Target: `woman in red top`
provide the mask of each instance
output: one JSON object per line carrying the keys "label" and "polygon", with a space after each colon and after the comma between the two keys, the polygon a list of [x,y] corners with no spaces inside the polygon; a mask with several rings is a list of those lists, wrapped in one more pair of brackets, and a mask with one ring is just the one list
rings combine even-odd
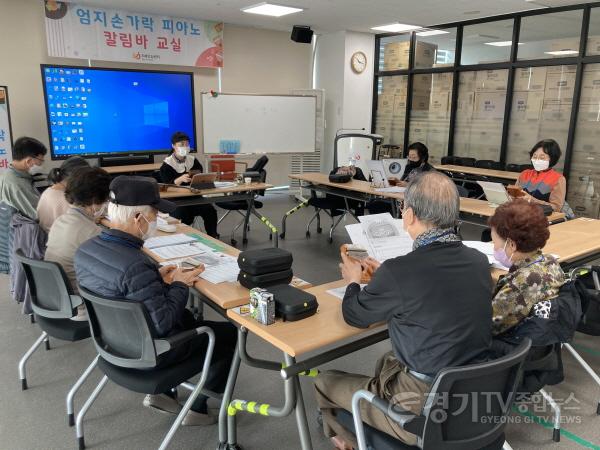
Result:
{"label": "woman in red top", "polygon": [[561,157],[561,151],[557,142],[552,139],[547,139],[539,142],[534,146],[530,152],[530,156],[533,169],[528,169],[522,172],[519,177],[517,183],[525,192],[524,199],[528,201],[544,205],[550,205],[554,211],[568,213],[569,208],[565,201],[566,193],[566,179],[562,174],[553,169]]}

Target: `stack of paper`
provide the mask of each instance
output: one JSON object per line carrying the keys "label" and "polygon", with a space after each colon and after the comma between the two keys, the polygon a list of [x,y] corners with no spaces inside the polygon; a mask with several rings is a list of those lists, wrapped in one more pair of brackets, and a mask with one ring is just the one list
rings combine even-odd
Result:
{"label": "stack of paper", "polygon": [[401,193],[405,192],[406,188],[405,187],[395,186],[389,186],[391,187],[376,188],[375,190],[376,192],[387,193]]}
{"label": "stack of paper", "polygon": [[214,284],[225,282],[233,282],[237,280],[239,269],[237,259],[231,256],[223,254],[219,254],[219,263],[214,265],[206,265],[205,271],[200,274],[200,277]]}
{"label": "stack of paper", "polygon": [[494,251],[493,242],[469,241],[463,241],[463,244],[468,247],[473,248],[479,251],[487,256],[489,264],[496,268],[504,270],[508,270],[508,268],[504,266],[497,261],[494,256]]}
{"label": "stack of paper", "polygon": [[214,183],[216,188],[225,188],[234,187],[235,185],[235,183],[234,182],[226,181],[215,181]]}
{"label": "stack of paper", "polygon": [[155,255],[163,259],[170,260],[170,259],[183,258],[196,255],[199,255],[203,253],[209,253],[213,251],[203,244],[196,242],[191,242],[186,244],[163,246],[164,247],[153,248],[152,251]]}
{"label": "stack of paper", "polygon": [[[347,286],[341,286],[343,287],[335,288],[325,291],[329,294],[341,300],[343,300],[346,290]],[[367,285],[365,284],[360,284],[361,289]]]}

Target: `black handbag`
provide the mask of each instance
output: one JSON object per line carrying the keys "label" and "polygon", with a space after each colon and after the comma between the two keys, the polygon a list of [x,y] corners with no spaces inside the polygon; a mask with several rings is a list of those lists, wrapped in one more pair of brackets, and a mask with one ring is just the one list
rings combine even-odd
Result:
{"label": "black handbag", "polygon": [[305,291],[286,284],[272,286],[267,289],[274,296],[276,312],[276,316],[281,318],[285,321],[297,321],[314,315],[317,311],[318,307],[318,303],[315,296]]}
{"label": "black handbag", "polygon": [[348,174],[330,174],[329,177],[329,181],[335,183],[348,183],[352,178],[352,176]]}
{"label": "black handbag", "polygon": [[261,275],[276,272],[286,271],[291,269],[293,258],[291,253],[285,250],[278,248],[267,248],[265,249],[249,250],[240,253],[238,257],[238,265],[241,270],[250,275]]}
{"label": "black handbag", "polygon": [[241,270],[238,275],[238,280],[240,284],[248,289],[251,289],[256,287],[267,288],[274,285],[283,284],[289,284],[293,277],[293,273],[291,269],[283,270],[284,271],[265,273],[267,274],[255,275],[249,274]]}

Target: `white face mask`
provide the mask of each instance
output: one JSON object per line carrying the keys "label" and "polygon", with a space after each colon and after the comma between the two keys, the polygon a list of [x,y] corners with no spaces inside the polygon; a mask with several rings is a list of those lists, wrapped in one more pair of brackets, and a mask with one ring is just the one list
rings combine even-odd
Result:
{"label": "white face mask", "polygon": [[549,167],[549,161],[547,160],[531,159],[532,164],[535,170],[539,172],[547,170]]}
{"label": "white face mask", "polygon": [[104,216],[105,214],[107,205],[105,204],[104,204],[97,210],[96,211],[93,207],[93,215],[94,219],[98,219]]}
{"label": "white face mask", "polygon": [[28,169],[28,173],[31,175],[34,175],[41,174],[43,170],[41,166],[37,165],[34,165]]}
{"label": "white face mask", "polygon": [[[143,219],[148,223],[148,228],[146,232],[141,234],[142,235],[141,239],[145,241],[146,240],[152,237],[153,237],[156,232],[157,228],[157,222],[156,220],[151,222],[147,220],[145,216],[142,215]],[[139,230],[139,225],[138,228]],[[141,233],[141,228],[140,231]]]}
{"label": "white face mask", "polygon": [[177,146],[176,148],[176,152],[177,156],[181,158],[185,158],[188,154],[190,150],[190,147],[181,146]]}

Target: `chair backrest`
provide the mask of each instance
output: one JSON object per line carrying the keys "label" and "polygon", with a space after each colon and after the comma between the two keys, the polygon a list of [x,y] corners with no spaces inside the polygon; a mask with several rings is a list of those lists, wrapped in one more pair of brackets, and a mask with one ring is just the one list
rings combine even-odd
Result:
{"label": "chair backrest", "polygon": [[77,314],[76,309],[82,302],[81,298],[73,293],[73,290],[67,277],[61,265],[55,262],[45,261],[32,259],[24,256],[20,249],[15,251],[15,258],[22,266],[26,277],[30,292],[33,312],[37,315],[51,319],[69,319]]}
{"label": "chair backrest", "polygon": [[534,167],[530,164],[520,164],[519,167],[519,172],[520,172],[531,169]]}
{"label": "chair backrest", "polygon": [[505,170],[505,165],[500,162],[495,161],[491,160],[477,160],[475,163],[475,167],[488,169],[499,170]]}
{"label": "chair backrest", "polygon": [[254,171],[259,172],[264,169],[269,160],[267,156],[263,155],[257,160],[253,166],[247,169],[247,171]]}
{"label": "chair backrest", "polygon": [[505,170],[511,172],[521,172],[519,164],[509,163],[510,164],[506,164]]}
{"label": "chair backrest", "polygon": [[4,202],[0,202],[0,273],[10,273],[10,260],[12,252],[12,230],[10,226],[12,216],[18,211],[14,208]]}
{"label": "chair backrest", "polygon": [[600,336],[600,266],[593,266],[577,277],[582,281],[587,292],[587,303],[584,308],[583,312],[583,316],[576,330],[587,335]]}
{"label": "chair backrest", "polygon": [[88,314],[92,338],[98,354],[109,363],[120,367],[131,368],[154,368],[157,363],[157,354],[154,341],[155,334],[154,329],[147,311],[142,303],[127,300],[104,297],[95,294],[79,285],[80,294],[84,301]]}
{"label": "chair backrest", "polygon": [[455,159],[455,164],[457,165],[469,167],[474,167],[475,165],[476,159],[471,157],[462,157],[456,156]]}
{"label": "chair backrest", "polygon": [[482,448],[494,442],[502,434],[522,376],[523,364],[531,346],[531,340],[525,339],[519,346],[503,357],[488,362],[453,368],[447,368],[440,371],[431,388],[430,394],[423,408],[422,415],[426,418],[420,445],[424,450],[434,449],[463,450]]}
{"label": "chair backrest", "polygon": [[463,186],[459,185],[456,185],[456,187],[460,197],[468,198],[469,196],[469,190]]}
{"label": "chair backrest", "polygon": [[443,156],[441,159],[441,164],[444,165],[454,165],[455,163],[455,157],[453,156]]}

